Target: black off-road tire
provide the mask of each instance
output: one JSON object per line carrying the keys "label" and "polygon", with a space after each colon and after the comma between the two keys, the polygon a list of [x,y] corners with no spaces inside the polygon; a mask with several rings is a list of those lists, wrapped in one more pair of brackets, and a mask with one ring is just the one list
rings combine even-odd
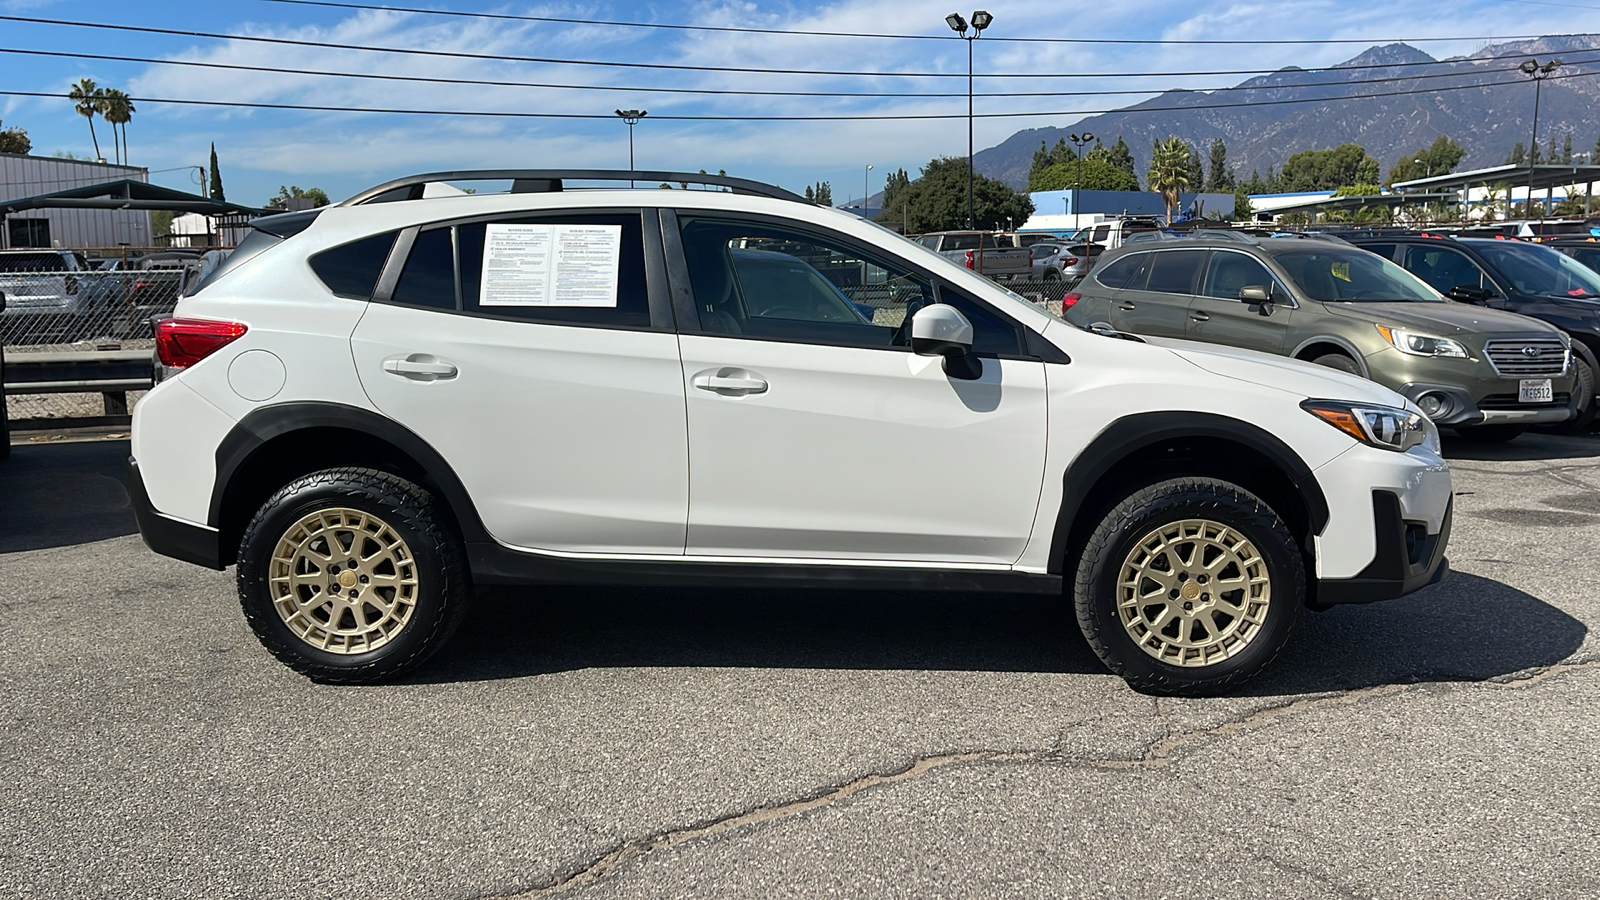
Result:
{"label": "black off-road tire", "polygon": [[1575,378],[1574,393],[1582,395],[1582,403],[1574,417],[1566,422],[1552,425],[1540,426],[1540,430],[1560,434],[1573,434],[1585,432],[1593,425],[1598,411],[1600,411],[1600,399],[1597,399],[1595,378],[1596,374],[1593,369],[1581,355],[1575,352],[1572,356]]}
{"label": "black off-road tire", "polygon": [[[336,684],[367,684],[390,680],[416,668],[447,642],[466,613],[471,592],[461,544],[445,511],[425,489],[392,474],[365,468],[338,468],[313,473],[294,480],[274,493],[258,510],[244,532],[239,551],[236,580],[243,613],[262,644],[284,664],[318,682]],[[268,580],[274,551],[290,529],[314,512],[339,509],[355,510],[381,519],[404,542],[416,571],[415,599],[408,619],[382,644],[366,651],[339,653],[320,649],[295,634],[275,606]]]}
{"label": "black off-road tire", "polygon": [[[1266,668],[1283,647],[1306,606],[1306,575],[1303,559],[1292,532],[1272,509],[1252,493],[1225,481],[1197,476],[1163,481],[1137,491],[1110,509],[1092,534],[1078,559],[1071,591],[1078,623],[1091,648],[1107,667],[1139,692],[1180,696],[1205,696],[1228,692]],[[1136,544],[1158,527],[1191,519],[1214,521],[1237,531],[1254,545],[1266,567],[1272,590],[1263,621],[1242,649],[1209,665],[1183,666],[1161,660],[1142,649],[1118,616],[1118,577]]]}
{"label": "black off-road tire", "polygon": [[1359,364],[1353,358],[1341,353],[1329,353],[1311,360],[1315,364],[1346,372],[1359,377],[1363,377]]}
{"label": "black off-road tire", "polygon": [[1479,425],[1481,426],[1465,427],[1456,429],[1456,434],[1461,438],[1468,441],[1481,444],[1492,444],[1509,442],[1520,436],[1528,430],[1528,426],[1518,425]]}

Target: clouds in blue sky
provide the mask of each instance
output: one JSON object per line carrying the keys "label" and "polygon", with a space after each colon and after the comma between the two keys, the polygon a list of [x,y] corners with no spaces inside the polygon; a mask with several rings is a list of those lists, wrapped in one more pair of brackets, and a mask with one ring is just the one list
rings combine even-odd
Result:
{"label": "clouds in blue sky", "polygon": [[[680,122],[664,115],[965,115],[965,77],[815,76],[620,68],[402,55],[0,22],[0,48],[182,59],[262,67],[588,86],[584,90],[394,82],[0,54],[0,85],[15,91],[61,91],[82,76],[142,97],[393,108],[600,114],[631,106],[652,112],[636,131],[639,167],[727,172],[799,187],[830,179],[836,201],[860,195],[864,165],[873,164],[875,179],[900,166],[912,171],[935,155],[965,154],[965,119]],[[0,0],[0,14],[461,53],[684,65],[966,75],[966,47],[942,24],[947,4],[862,0],[800,6],[761,2],[540,4],[439,0],[436,8],[597,19],[929,35],[940,40],[894,40],[639,29],[340,10],[248,0],[131,5],[100,0]],[[1004,42],[992,38],[1058,37],[1204,39],[1391,39],[1469,34],[1496,37],[1600,30],[1600,11],[1529,0],[1487,0],[1427,5],[1313,0],[1183,3],[1136,0],[1107,4],[1024,1],[988,3],[997,21],[975,47],[978,71],[1025,74],[1033,77],[978,80],[978,112],[1068,111],[1122,106],[1140,97],[984,97],[985,92],[1218,87],[1241,80],[1232,76],[1155,77],[1162,72],[1328,65],[1357,55],[1366,45],[1148,46]],[[199,164],[215,140],[232,198],[259,203],[285,183],[322,186],[337,197],[406,171],[486,166],[626,167],[626,127],[613,119],[495,119],[183,107],[143,101],[128,135],[134,163],[155,169]],[[0,98],[0,120],[29,130],[37,153],[90,152],[88,129],[65,100]],[[720,90],[949,92],[958,97],[835,98],[645,93],[636,87]],[[980,120],[976,128],[980,150],[1025,127],[1071,124],[1075,115]],[[1418,45],[1438,57],[1475,51],[1486,41]],[[154,175],[153,180],[183,186],[182,170]],[[1064,72],[1097,74],[1092,78],[1046,78]]]}

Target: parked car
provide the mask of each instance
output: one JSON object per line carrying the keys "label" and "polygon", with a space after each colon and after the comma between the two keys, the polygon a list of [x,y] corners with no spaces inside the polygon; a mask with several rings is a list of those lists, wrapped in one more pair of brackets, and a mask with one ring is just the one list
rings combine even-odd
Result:
{"label": "parked car", "polygon": [[1600,272],[1600,239],[1591,238],[1566,238],[1544,241],[1545,245],[1574,259],[1595,271]]}
{"label": "parked car", "polygon": [[85,256],[74,251],[53,249],[13,249],[0,251],[0,289],[8,298],[5,316],[73,314],[80,309],[84,274],[91,269]]}
{"label": "parked car", "polygon": [[1162,222],[1154,217],[1142,216],[1127,216],[1107,220],[1079,229],[1071,238],[1072,243],[1095,243],[1107,250],[1120,248],[1130,235],[1161,230]]}
{"label": "parked car", "polygon": [[[157,329],[165,378],[134,409],[129,489],[143,538],[156,551],[217,570],[233,564],[244,615],[265,647],[288,665],[321,682],[373,682],[413,669],[450,637],[477,585],[597,583],[1026,591],[1065,597],[1096,655],[1141,691],[1190,694],[1231,689],[1276,656],[1304,610],[1397,597],[1443,578],[1453,492],[1434,426],[1409,400],[1375,383],[1330,369],[1205,345],[1119,339],[1070,326],[941,255],[851,214],[816,206],[777,188],[723,176],[670,175],[734,191],[561,190],[563,179],[599,180],[596,172],[527,171],[513,174],[543,192],[426,197],[429,182],[473,180],[471,172],[415,176],[372,188],[337,206],[267,218]],[[868,321],[837,301],[846,277],[900,299]]]}
{"label": "parked car", "polygon": [[1589,428],[1597,412],[1595,377],[1600,365],[1600,274],[1552,248],[1522,241],[1479,238],[1452,238],[1421,234],[1378,237],[1351,237],[1349,242],[1394,261],[1449,298],[1493,310],[1503,310],[1535,318],[1555,326],[1571,338],[1575,382],[1572,389],[1576,416],[1555,430],[1576,431]]}
{"label": "parked car", "polygon": [[1059,281],[1070,285],[1080,281],[1104,251],[1100,244],[1078,244],[1069,245],[1047,244],[1036,244],[1031,249],[1033,257],[1032,280]]}
{"label": "parked car", "polygon": [[1229,233],[1196,232],[1185,236],[1137,242],[1107,256],[1066,305],[1067,320],[1089,327],[1099,324],[1122,332],[1211,342],[1288,356],[1369,378],[1406,396],[1436,423],[1478,440],[1510,440],[1533,424],[1566,422],[1572,415],[1574,377],[1569,364],[1569,339],[1555,327],[1512,313],[1466,307],[1452,303],[1396,265],[1338,239],[1315,235],[1260,239]]}
{"label": "parked car", "polygon": [[976,231],[950,231],[930,233],[921,236],[917,239],[923,246],[966,268],[992,279],[1000,280],[1029,278],[1031,271],[1031,255],[1028,249],[1015,246],[1008,235]]}

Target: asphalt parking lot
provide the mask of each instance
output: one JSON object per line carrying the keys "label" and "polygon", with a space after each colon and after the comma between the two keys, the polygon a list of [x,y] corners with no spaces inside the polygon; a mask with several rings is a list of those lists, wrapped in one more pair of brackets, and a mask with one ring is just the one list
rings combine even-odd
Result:
{"label": "asphalt parking lot", "polygon": [[232,594],[231,577],[155,556],[140,543],[119,481],[126,441],[20,446],[0,468],[0,823],[0,894],[25,897],[820,897],[1592,897],[1600,892],[1600,691],[1594,627],[1600,623],[1600,437],[1528,436],[1503,447],[1449,446],[1458,492],[1450,580],[1406,599],[1308,616],[1275,667],[1235,697],[1156,701],[1101,670],[1062,602],[1030,597],[654,590],[523,590],[486,593],[452,646],[408,683],[375,688],[318,687],[274,662],[249,634]]}

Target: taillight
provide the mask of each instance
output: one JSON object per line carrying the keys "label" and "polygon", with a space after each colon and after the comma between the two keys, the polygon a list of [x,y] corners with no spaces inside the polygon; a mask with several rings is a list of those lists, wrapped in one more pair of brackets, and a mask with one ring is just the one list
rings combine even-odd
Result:
{"label": "taillight", "polygon": [[1076,265],[1080,261],[1075,257],[1068,257],[1064,259],[1065,265],[1070,266]]}
{"label": "taillight", "polygon": [[171,368],[184,368],[192,366],[246,333],[248,327],[240,322],[178,318],[168,318],[157,322],[155,328],[157,355],[162,365]]}
{"label": "taillight", "polygon": [[969,250],[965,252],[965,265],[967,269],[975,269],[974,255],[973,251]]}
{"label": "taillight", "polygon": [[133,284],[132,291],[136,294],[141,291],[152,286],[152,283],[139,281]]}
{"label": "taillight", "polygon": [[1069,292],[1063,296],[1062,303],[1063,310],[1071,308],[1077,302],[1081,299],[1081,295],[1076,292]]}

